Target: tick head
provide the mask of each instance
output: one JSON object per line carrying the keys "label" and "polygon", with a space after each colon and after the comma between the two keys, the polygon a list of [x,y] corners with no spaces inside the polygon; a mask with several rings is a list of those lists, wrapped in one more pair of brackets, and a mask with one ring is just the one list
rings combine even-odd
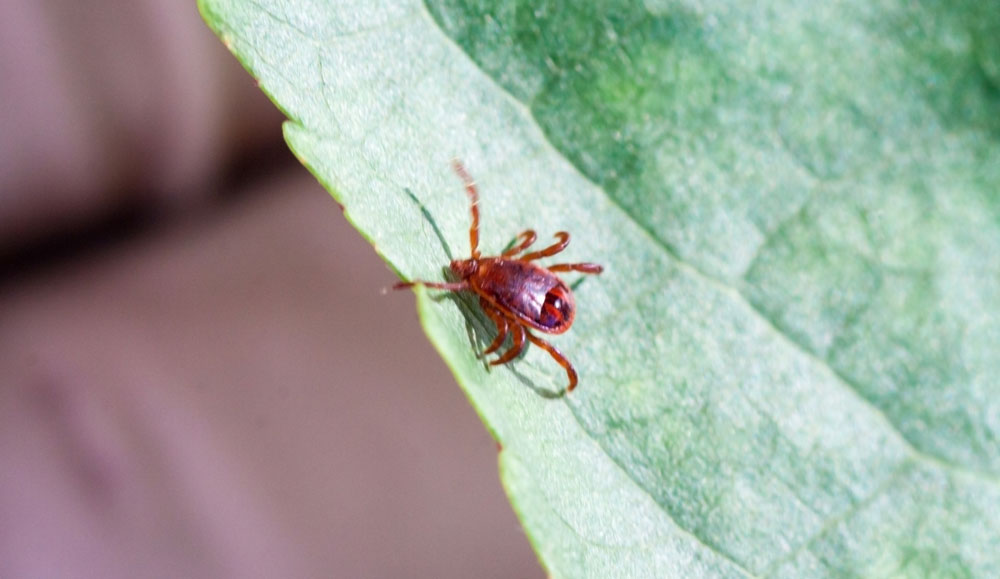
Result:
{"label": "tick head", "polygon": [[451,261],[450,268],[455,275],[464,280],[467,279],[476,273],[479,265],[478,260],[472,259],[458,259]]}

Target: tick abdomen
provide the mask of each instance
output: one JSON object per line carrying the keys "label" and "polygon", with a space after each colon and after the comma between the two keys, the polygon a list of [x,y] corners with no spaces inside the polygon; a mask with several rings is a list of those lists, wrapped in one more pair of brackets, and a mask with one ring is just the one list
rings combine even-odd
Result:
{"label": "tick abdomen", "polygon": [[478,271],[468,280],[474,291],[488,300],[515,314],[533,328],[547,333],[558,334],[566,331],[571,326],[575,312],[573,296],[569,289],[557,276],[533,263],[499,258],[483,258],[479,264]]}

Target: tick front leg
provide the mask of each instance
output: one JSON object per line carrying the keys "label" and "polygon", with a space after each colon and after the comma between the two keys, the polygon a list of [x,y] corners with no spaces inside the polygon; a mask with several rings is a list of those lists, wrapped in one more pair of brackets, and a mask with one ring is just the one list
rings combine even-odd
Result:
{"label": "tick front leg", "polygon": [[570,237],[567,232],[562,231],[556,233],[555,236],[559,241],[551,246],[541,250],[523,255],[520,259],[522,261],[530,261],[557,254],[565,249],[568,245]]}
{"label": "tick front leg", "polygon": [[575,271],[587,274],[600,274],[604,270],[602,265],[590,263],[578,263],[574,264],[558,264],[550,266],[546,269],[553,272],[562,272]]}
{"label": "tick front leg", "polygon": [[469,197],[470,201],[470,209],[472,220],[470,228],[470,244],[471,256],[473,259],[481,257],[478,247],[479,237],[479,214],[478,205],[479,201],[478,192],[475,182],[469,174],[462,163],[457,159],[452,159],[452,168],[462,181]]}
{"label": "tick front leg", "polygon": [[569,383],[565,392],[571,392],[576,386],[578,382],[577,372],[569,360],[556,348],[549,343],[528,332],[527,337],[533,344],[547,351],[557,363],[565,369],[569,379]]}
{"label": "tick front leg", "polygon": [[467,282],[440,283],[438,282],[431,282],[420,280],[414,280],[409,282],[400,282],[393,285],[394,290],[406,289],[418,285],[422,285],[428,288],[452,291],[460,291],[469,290]]}
{"label": "tick front leg", "polygon": [[525,342],[525,334],[529,335],[521,325],[516,324],[512,326],[513,336],[513,345],[508,351],[498,358],[489,363],[492,365],[499,365],[507,363],[516,358],[523,350]]}

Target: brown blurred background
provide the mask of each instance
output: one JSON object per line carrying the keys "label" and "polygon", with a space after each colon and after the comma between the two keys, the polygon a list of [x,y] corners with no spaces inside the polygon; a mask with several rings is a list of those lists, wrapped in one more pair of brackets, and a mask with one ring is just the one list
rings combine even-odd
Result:
{"label": "brown blurred background", "polygon": [[341,216],[338,206],[292,158],[280,138],[280,115],[201,21],[193,0],[5,0],[0,12],[0,577],[540,577],[540,569],[498,482],[495,445],[418,326],[412,294],[381,294],[395,278]]}

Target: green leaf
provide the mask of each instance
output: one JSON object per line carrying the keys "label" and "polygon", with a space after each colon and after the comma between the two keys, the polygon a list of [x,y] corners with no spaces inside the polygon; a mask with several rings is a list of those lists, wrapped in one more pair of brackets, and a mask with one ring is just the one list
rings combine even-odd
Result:
{"label": "green leaf", "polygon": [[524,228],[574,233],[573,242],[559,260],[603,262],[605,275],[587,278],[576,290],[578,313],[573,331],[551,340],[573,360],[582,378],[576,392],[559,398],[566,374],[537,347],[512,365],[490,369],[475,355],[493,336],[474,300],[418,290],[418,307],[427,332],[501,445],[501,476],[545,567],[558,577],[825,576],[1000,576],[1000,4],[996,0],[908,3],[864,0],[823,2],[487,2],[439,1],[201,0],[206,19],[287,115],[287,142],[389,264],[407,278],[442,280],[447,251],[467,256],[469,213],[461,183],[449,169],[450,158],[462,158],[480,185],[483,251],[496,253]]}

